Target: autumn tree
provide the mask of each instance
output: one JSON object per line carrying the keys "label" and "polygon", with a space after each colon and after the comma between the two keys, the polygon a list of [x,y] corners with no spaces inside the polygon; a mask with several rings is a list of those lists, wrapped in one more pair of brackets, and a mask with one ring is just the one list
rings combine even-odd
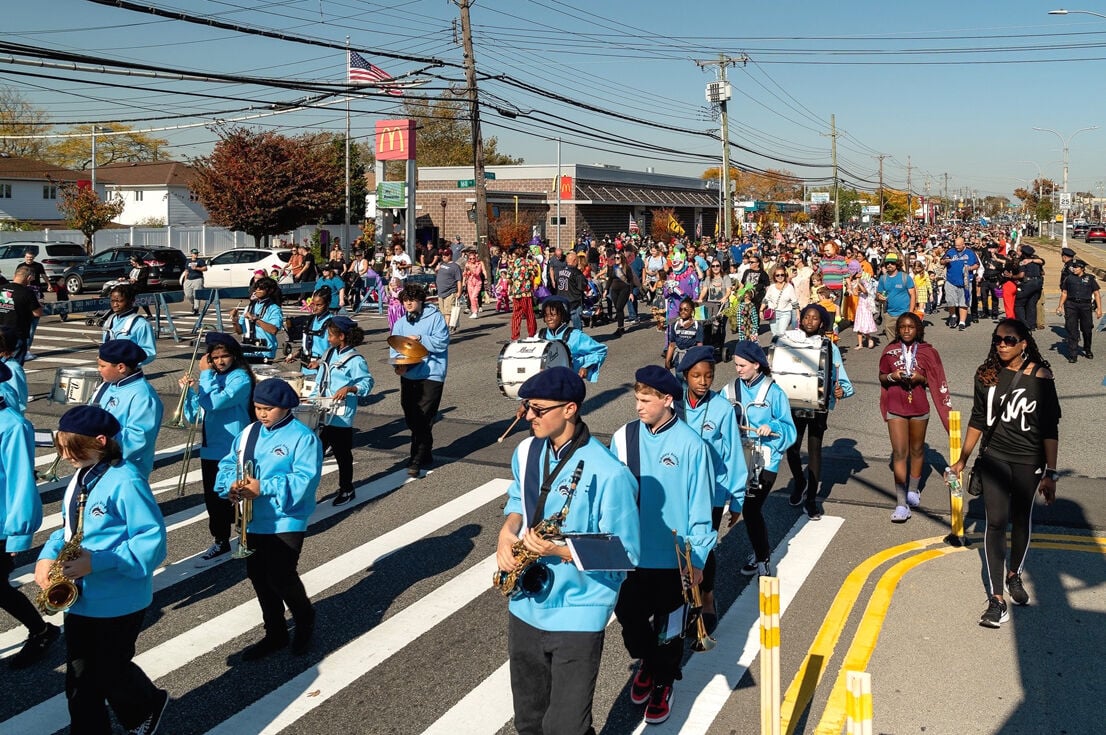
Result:
{"label": "autumn tree", "polygon": [[1038,178],[1033,181],[1031,188],[1020,187],[1014,190],[1013,194],[1017,198],[1031,211],[1036,210],[1041,199],[1049,198],[1057,188],[1055,182],[1050,179],[1044,178]]}
{"label": "autumn tree", "polygon": [[674,208],[660,208],[652,210],[651,234],[654,240],[661,241],[667,241],[674,236],[684,236],[685,230],[676,216]]}
{"label": "autumn tree", "polygon": [[68,226],[81,232],[85,237],[85,247],[89,255],[94,254],[93,237],[96,232],[104,228],[123,213],[125,204],[120,196],[110,200],[102,200],[90,186],[83,186],[68,182],[54,182],[58,189],[58,209],[65,217]]}
{"label": "autumn tree", "polygon": [[[366,169],[365,156],[367,147],[363,145],[350,144],[350,222],[355,223],[364,221],[366,208],[366,197],[368,190],[365,174]],[[322,219],[327,222],[336,223],[345,222],[344,183],[345,157],[345,136],[340,134],[322,133],[317,136],[317,144],[328,146],[337,164],[343,173],[339,205],[337,209],[325,215]]]}
{"label": "autumn tree", "polygon": [[533,213],[525,212],[519,215],[517,221],[513,212],[509,213],[503,211],[499,217],[489,218],[489,231],[491,243],[503,246],[509,246],[513,244],[524,244],[530,242],[534,228],[537,223],[537,218]]}
{"label": "autumn tree", "polygon": [[241,128],[220,131],[220,138],[211,155],[190,161],[197,173],[191,188],[208,212],[213,223],[252,235],[258,247],[264,237],[287,232],[303,225],[318,222],[343,205],[344,187],[344,171],[329,145],[320,145],[316,135],[288,137],[269,131],[259,132]]}
{"label": "autumn tree", "polygon": [[[97,125],[96,150],[96,162],[98,166],[122,163],[137,163],[163,161],[170,159],[164,149],[169,144],[167,140],[153,137],[139,132],[133,132],[130,126],[114,124]],[[92,161],[92,125],[76,125],[66,132],[75,136],[61,139],[50,146],[47,155],[48,160],[60,167],[78,170],[90,169]]]}
{"label": "autumn tree", "polygon": [[[44,135],[51,130],[48,113],[30,103],[16,90],[9,88],[0,88],[0,135],[9,136],[25,136]],[[28,138],[24,139],[8,137],[0,140],[0,154],[43,160],[49,147],[49,141],[44,138]]]}

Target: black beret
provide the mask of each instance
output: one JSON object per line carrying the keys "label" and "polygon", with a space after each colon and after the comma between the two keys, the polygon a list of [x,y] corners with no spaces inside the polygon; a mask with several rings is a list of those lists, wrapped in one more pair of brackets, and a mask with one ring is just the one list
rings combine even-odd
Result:
{"label": "black beret", "polygon": [[101,360],[111,364],[117,364],[121,363],[133,368],[137,366],[147,358],[147,353],[133,341],[126,339],[115,339],[106,341],[100,348],[98,355]]}
{"label": "black beret", "polygon": [[11,370],[6,363],[0,361],[0,383],[6,382],[12,378],[13,374]]}
{"label": "black beret", "polygon": [[548,307],[558,307],[563,309],[567,314],[569,311],[569,301],[565,296],[554,295],[548,297],[542,301],[541,306],[542,310]]}
{"label": "black beret", "polygon": [[686,372],[700,362],[708,362],[715,365],[717,361],[713,347],[703,345],[693,347],[687,350],[676,369],[682,373]]}
{"label": "black beret", "polygon": [[224,346],[230,348],[237,348],[240,350],[241,346],[233,336],[227,333],[217,332],[208,332],[205,336],[205,342],[209,347],[218,346]]}
{"label": "black beret", "polygon": [[683,391],[679,382],[674,375],[659,365],[648,365],[636,370],[635,381],[649,386],[664,394],[670,395],[676,398],[680,397]]}
{"label": "black beret", "polygon": [[349,333],[353,328],[357,326],[355,321],[348,317],[339,315],[331,318],[329,325],[334,327],[343,333]]}
{"label": "black beret", "polygon": [[120,425],[116,418],[107,411],[97,406],[87,405],[78,405],[70,409],[60,418],[58,430],[81,435],[94,437],[102,435],[108,437],[113,437],[120,433],[121,429]]}
{"label": "black beret", "polygon": [[1077,255],[1073,249],[1067,247],[1061,248],[1061,255],[1074,258]]}
{"label": "black beret", "polygon": [[770,369],[766,354],[762,347],[756,342],[749,340],[739,340],[734,347],[734,354],[735,358],[739,357],[749,362],[755,362],[759,364],[762,372],[766,372]]}
{"label": "black beret", "polygon": [[258,383],[254,390],[253,402],[257,404],[279,408],[291,409],[299,405],[299,397],[289,383],[279,378],[269,378]]}
{"label": "black beret", "polygon": [[576,371],[564,366],[556,366],[542,371],[530,377],[519,388],[518,396],[522,399],[528,399],[532,398],[571,402],[581,406],[585,398],[586,392],[585,384]]}
{"label": "black beret", "polygon": [[1087,268],[1087,263],[1080,259],[1076,259],[1071,262],[1071,268]]}

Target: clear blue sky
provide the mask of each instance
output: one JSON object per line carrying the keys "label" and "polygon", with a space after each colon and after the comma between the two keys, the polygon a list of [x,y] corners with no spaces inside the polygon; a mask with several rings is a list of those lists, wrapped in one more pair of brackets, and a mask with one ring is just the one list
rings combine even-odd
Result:
{"label": "clear blue sky", "polygon": [[[1070,191],[1097,191],[1106,185],[1106,106],[1100,93],[1106,75],[1106,20],[1086,15],[1048,16],[1055,5],[1045,1],[899,3],[861,0],[843,4],[789,0],[767,3],[697,0],[692,2],[545,0],[478,0],[472,10],[478,69],[507,77],[551,95],[622,114],[631,120],[612,119],[499,80],[480,83],[485,101],[518,115],[512,119],[484,110],[485,135],[496,135],[502,151],[535,163],[554,162],[556,135],[563,138],[562,160],[698,175],[720,154],[720,145],[697,134],[717,127],[703,94],[715,71],[702,71],[693,61],[747,53],[748,64],[732,67],[731,140],[753,151],[732,150],[736,161],[755,168],[783,168],[811,181],[829,177],[829,117],[835,113],[845,181],[877,180],[876,154],[886,154],[883,177],[888,185],[905,186],[909,155],[914,191],[941,191],[948,172],[950,191],[1008,194],[1038,174],[1061,180],[1061,139],[1032,127],[1052,128],[1065,136],[1094,124],[1102,128],[1077,135],[1070,144]],[[6,3],[1,42],[200,72],[338,83],[345,79],[343,51],[184,23],[78,0]],[[157,6],[312,40],[351,45],[394,76],[419,70],[420,63],[386,58],[381,51],[462,63],[462,49],[452,41],[456,6],[441,0],[413,0],[381,3],[358,0],[141,0]],[[145,79],[34,68],[0,61],[0,84],[16,89],[59,123],[128,121],[139,130],[234,119],[271,103],[298,100],[304,93],[249,84]],[[308,129],[343,130],[344,106],[265,117],[248,123],[292,134]],[[169,140],[174,157],[204,155],[217,137],[203,126],[152,133]],[[392,100],[355,101],[354,136],[370,136],[374,120],[397,114]],[[461,70],[447,66],[433,72],[464,85]],[[428,89],[443,89],[449,82],[424,75]],[[1081,7],[1106,14],[1106,1]],[[581,129],[607,139],[586,138]]]}

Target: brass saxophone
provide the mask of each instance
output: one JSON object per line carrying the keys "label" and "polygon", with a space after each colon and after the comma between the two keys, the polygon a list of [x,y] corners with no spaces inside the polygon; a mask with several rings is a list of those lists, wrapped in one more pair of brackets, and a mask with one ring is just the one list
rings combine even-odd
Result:
{"label": "brass saxophone", "polygon": [[64,545],[51,565],[48,575],[48,583],[38,594],[35,601],[38,608],[44,614],[54,614],[66,611],[75,603],[79,595],[79,589],[74,581],[66,577],[62,571],[62,565],[81,556],[82,552],[84,510],[87,496],[82,492],[78,499],[77,520],[76,531]]}
{"label": "brass saxophone", "polygon": [[[525,548],[521,538],[512,545],[512,555],[516,563],[514,570],[507,572],[498,569],[493,575],[493,586],[505,597],[510,597],[522,592],[518,587],[519,580],[541,556]],[[567,517],[575,491],[583,471],[584,461],[580,460],[575,469],[571,478],[568,496],[564,505],[558,512],[551,515],[532,529],[541,539],[550,540],[561,537],[561,528]],[[545,570],[545,577],[539,580],[542,584],[547,581],[549,571]]]}

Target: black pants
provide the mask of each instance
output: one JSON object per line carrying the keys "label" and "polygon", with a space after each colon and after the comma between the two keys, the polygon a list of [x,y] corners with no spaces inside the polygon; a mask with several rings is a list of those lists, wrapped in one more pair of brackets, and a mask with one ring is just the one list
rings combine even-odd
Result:
{"label": "black pants", "polygon": [[514,725],[519,735],[585,735],[592,732],[592,704],[604,640],[604,632],[545,631],[534,627],[510,614],[508,628],[508,648],[514,709]]}
{"label": "black pants", "polygon": [[1001,298],[995,295],[995,290],[1000,285],[992,281],[983,280],[978,283],[979,293],[979,308],[984,316],[998,315],[1002,310]]}
{"label": "black pants", "polygon": [[153,710],[157,701],[158,690],[146,675],[133,661],[137,638],[142,628],[145,609],[123,616],[108,618],[93,618],[70,613],[65,616],[65,638],[67,651],[66,688],[72,735],[107,735],[113,732],[107,709],[109,705],[125,729],[133,729],[143,722]]}
{"label": "black pants", "polygon": [[682,585],[678,570],[639,568],[630,572],[620,589],[615,612],[622,629],[623,641],[631,657],[641,659],[645,667],[652,675],[657,685],[669,685],[680,676],[680,664],[683,652],[683,637],[677,637],[664,643],[659,643],[659,633],[665,629],[670,613],[679,609],[684,603]]}
{"label": "black pants", "polygon": [[0,539],[0,608],[7,612],[28,629],[31,635],[42,633],[46,629],[46,624],[31,601],[19,589],[12,587],[9,581],[9,577],[14,568],[14,558],[6,551],[6,539]]}
{"label": "black pants", "polygon": [[297,626],[310,626],[314,624],[315,613],[296,569],[305,536],[305,532],[287,532],[275,534],[248,534],[248,545],[255,552],[246,559],[247,574],[253,586],[261,607],[266,637],[286,641],[288,636],[284,615],[285,603],[291,612]]}
{"label": "black pants", "polygon": [[750,542],[756,555],[756,561],[769,561],[771,552],[766,523],[763,516],[763,506],[775,482],[777,475],[777,471],[762,470],[760,474],[760,488],[755,490],[747,486],[745,499],[742,511],[742,515]]}
{"label": "black pants", "polygon": [[1074,304],[1069,301],[1064,304],[1065,318],[1066,338],[1069,356],[1076,356],[1079,345],[1079,335],[1082,334],[1083,346],[1084,351],[1091,351],[1093,330],[1092,303],[1082,304]]}
{"label": "black pants", "polygon": [[[975,469],[981,473],[986,514],[985,549],[990,592],[995,595],[1002,595],[1007,570],[1020,573],[1028,551],[1034,498],[1040,477],[1037,473],[1040,468],[1030,464],[1014,464],[983,456],[976,462]],[[1009,523],[1011,527],[1011,543],[1009,564],[1006,560],[1006,530]]]}
{"label": "black pants", "polygon": [[401,402],[406,424],[411,433],[410,462],[421,464],[429,464],[432,460],[433,441],[432,428],[438,412],[444,386],[443,382],[428,380],[415,380],[401,379]]}
{"label": "black pants", "polygon": [[1019,284],[1015,299],[1015,317],[1022,321],[1032,330],[1037,328],[1037,304],[1040,298],[1042,289],[1042,279],[1031,279]]}
{"label": "black pants", "polygon": [[[699,586],[702,594],[714,591],[714,584],[716,576],[717,564],[715,550],[713,547],[708,555],[704,565],[702,581]],[[716,532],[720,529],[721,520],[723,515],[724,507],[714,507],[712,510],[712,527]]]}
{"label": "black pants", "polygon": [[624,328],[625,308],[631,292],[629,285],[620,279],[612,279],[609,284],[609,290],[618,330]]}
{"label": "black pants", "polygon": [[338,473],[338,486],[339,492],[346,493],[353,491],[352,449],[353,437],[353,427],[323,426],[320,435],[323,453],[330,447],[337,465]]}
{"label": "black pants", "polygon": [[[805,500],[809,504],[814,502],[820,487],[820,481],[823,439],[827,429],[828,412],[800,413],[792,409],[791,414],[797,430],[797,437],[793,445],[789,447],[786,453],[788,465],[793,476],[797,489],[805,488]],[[801,447],[804,435],[808,430],[807,439],[808,467],[804,477],[801,459]]]}
{"label": "black pants", "polygon": [[208,521],[209,531],[214,540],[221,542],[227,542],[230,538],[234,521],[234,507],[230,500],[219,497],[214,490],[218,472],[219,460],[200,459],[204,500],[208,515]]}

